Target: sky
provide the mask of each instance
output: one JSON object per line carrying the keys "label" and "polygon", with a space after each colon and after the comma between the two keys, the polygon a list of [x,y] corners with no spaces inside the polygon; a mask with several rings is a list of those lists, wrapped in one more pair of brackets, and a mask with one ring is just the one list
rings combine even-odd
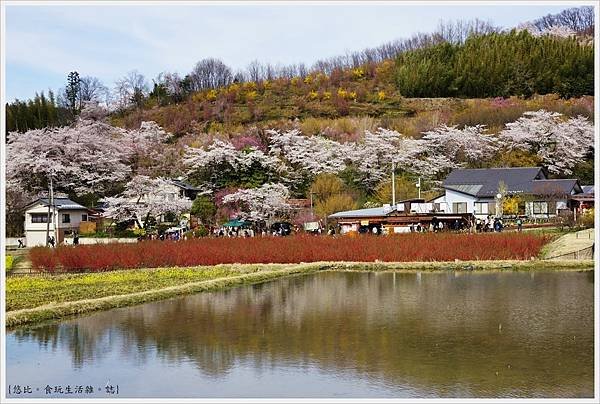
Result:
{"label": "sky", "polygon": [[132,70],[137,70],[150,79],[165,71],[178,72],[183,76],[189,72],[197,61],[209,57],[219,58],[235,70],[242,69],[254,60],[282,65],[302,62],[309,66],[317,60],[371,47],[396,39],[408,37],[415,33],[433,31],[441,20],[471,19],[478,18],[502,27],[508,27],[577,5],[573,2],[562,5],[421,5],[383,4],[296,5],[292,4],[218,5],[197,4],[171,5],[96,5],[62,5],[48,6],[6,5],[5,46],[6,80],[5,97],[7,101],[31,98],[38,91],[63,88],[68,72],[76,70],[82,76],[96,76],[111,89],[116,80]]}

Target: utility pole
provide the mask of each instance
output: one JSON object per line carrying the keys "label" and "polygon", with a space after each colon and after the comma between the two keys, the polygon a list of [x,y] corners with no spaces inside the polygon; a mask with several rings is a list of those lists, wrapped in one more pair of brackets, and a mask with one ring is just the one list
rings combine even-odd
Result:
{"label": "utility pole", "polygon": [[310,195],[310,202],[311,216],[311,220],[314,220],[313,202],[313,194],[314,194],[311,190]]}
{"label": "utility pole", "polygon": [[392,206],[394,210],[396,206],[395,183],[395,162],[392,161]]}
{"label": "utility pole", "polygon": [[416,186],[418,190],[418,199],[421,199],[421,179],[422,178],[418,177],[418,183],[417,181]]}
{"label": "utility pole", "polygon": [[53,220],[53,218],[54,212],[52,208],[53,192],[53,179],[51,174],[49,177],[50,181],[49,182],[48,205],[47,223],[46,236],[46,247],[50,246],[49,245],[50,229],[50,220],[54,221]]}

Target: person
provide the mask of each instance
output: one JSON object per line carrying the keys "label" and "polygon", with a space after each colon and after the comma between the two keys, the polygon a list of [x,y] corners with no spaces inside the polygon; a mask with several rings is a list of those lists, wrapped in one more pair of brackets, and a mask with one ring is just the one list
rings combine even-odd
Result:
{"label": "person", "polygon": [[74,234],[73,243],[75,245],[79,245],[79,237],[78,233],[76,233]]}
{"label": "person", "polygon": [[421,225],[422,224],[418,223],[416,229],[417,232],[421,232]]}
{"label": "person", "polygon": [[411,224],[410,227],[410,232],[414,232],[415,231],[415,227],[414,224]]}
{"label": "person", "polygon": [[18,239],[18,248],[25,248],[25,244],[24,246],[22,239]]}
{"label": "person", "polygon": [[500,224],[498,218],[495,218],[494,221],[493,228],[495,232],[500,232]]}
{"label": "person", "polygon": [[523,223],[521,219],[522,218],[518,218],[516,224],[517,224],[517,228],[518,232],[521,232],[522,231],[522,227]]}
{"label": "person", "polygon": [[55,240],[54,236],[50,236],[49,239],[49,243],[52,248],[56,247],[55,246]]}
{"label": "person", "polygon": [[442,232],[444,227],[444,225],[442,221],[441,220],[438,224],[439,231]]}

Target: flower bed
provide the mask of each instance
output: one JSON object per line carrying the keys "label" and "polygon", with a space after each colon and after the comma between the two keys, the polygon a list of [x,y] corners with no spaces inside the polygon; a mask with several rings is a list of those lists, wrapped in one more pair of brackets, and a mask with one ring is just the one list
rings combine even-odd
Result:
{"label": "flower bed", "polygon": [[31,261],[34,267],[47,271],[102,271],[126,268],[145,268],[226,264],[231,263],[292,263],[326,261],[371,262],[379,260],[385,262],[429,261],[528,259],[538,256],[541,249],[550,239],[548,235],[516,233],[486,234],[439,234],[428,233],[386,236],[334,237],[311,236],[239,238],[210,238],[181,241],[146,241],[133,244],[118,244],[63,246],[53,249],[42,247],[33,248],[30,252]]}

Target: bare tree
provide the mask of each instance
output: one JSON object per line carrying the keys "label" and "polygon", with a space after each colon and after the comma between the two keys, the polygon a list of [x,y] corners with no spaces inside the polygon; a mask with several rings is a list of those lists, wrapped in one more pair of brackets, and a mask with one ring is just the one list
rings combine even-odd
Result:
{"label": "bare tree", "polygon": [[129,106],[134,105],[139,107],[142,106],[144,98],[148,95],[148,84],[144,76],[136,70],[133,70],[115,83],[115,91],[119,108],[125,108]]}
{"label": "bare tree", "polygon": [[105,101],[108,89],[97,77],[87,76],[80,79],[80,93],[79,98],[80,104],[80,108],[82,108],[84,103],[90,101],[102,102]]}
{"label": "bare tree", "polygon": [[193,86],[193,90],[197,91],[227,86],[233,81],[233,75],[231,69],[220,60],[212,58],[204,59],[198,62],[190,74]]}
{"label": "bare tree", "polygon": [[531,22],[533,25],[541,31],[545,31],[555,27],[564,26],[569,28],[575,32],[581,34],[590,35],[594,35],[594,10],[592,6],[585,6],[583,7],[569,8],[557,14],[550,14]]}
{"label": "bare tree", "polygon": [[264,72],[264,68],[260,62],[256,60],[250,62],[246,69],[247,75],[248,80],[255,82],[261,82],[264,76],[263,70]]}

